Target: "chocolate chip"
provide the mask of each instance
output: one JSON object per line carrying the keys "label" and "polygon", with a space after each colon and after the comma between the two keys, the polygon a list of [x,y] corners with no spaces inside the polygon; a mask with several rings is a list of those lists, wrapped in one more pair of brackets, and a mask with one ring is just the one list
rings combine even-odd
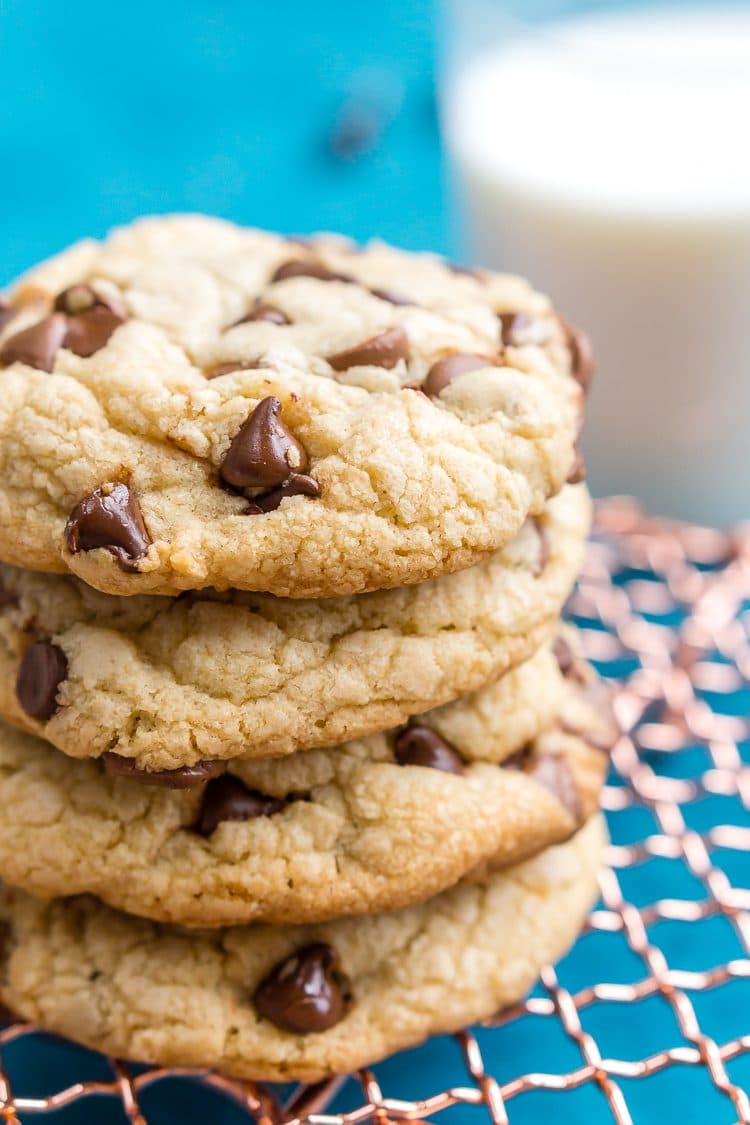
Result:
{"label": "chocolate chip", "polygon": [[327,357],[328,363],[337,371],[342,372],[352,367],[370,365],[392,370],[401,359],[407,358],[409,342],[405,331],[400,327],[394,327],[367,339],[351,348],[340,351]]}
{"label": "chocolate chip", "polygon": [[534,517],[532,521],[538,537],[539,543],[539,556],[534,571],[534,577],[538,577],[543,573],[547,566],[551,555],[550,542],[546,525],[539,517]]}
{"label": "chocolate chip", "polygon": [[351,1003],[350,990],[347,980],[338,970],[338,955],[330,945],[315,942],[301,949],[294,955],[277,965],[259,984],[254,995],[254,1002],[260,1015],[282,1029],[293,1034],[305,1034],[325,1031],[340,1022],[346,1015]]}
{"label": "chocolate chip", "polygon": [[369,290],[372,295],[394,306],[406,306],[416,304],[412,299],[399,293],[391,289],[381,288],[373,288]]}
{"label": "chocolate chip", "polygon": [[239,778],[230,774],[224,774],[209,781],[204,791],[194,829],[199,834],[206,837],[210,836],[223,821],[244,821],[261,817],[268,817],[283,809],[285,802],[248,788]]}
{"label": "chocolate chip", "polygon": [[6,301],[0,297],[0,331],[17,315],[17,310]]}
{"label": "chocolate chip", "polygon": [[280,326],[285,326],[291,324],[291,321],[282,310],[270,304],[258,303],[244,316],[235,322],[231,327],[251,322],[265,322]]}
{"label": "chocolate chip", "polygon": [[394,751],[397,762],[403,766],[411,765],[431,768],[455,774],[462,774],[464,770],[463,760],[453,746],[452,746],[433,730],[424,726],[412,725],[398,732],[394,744]]}
{"label": "chocolate chip", "polygon": [[137,570],[136,562],[145,556],[151,541],[145,526],[137,499],[124,483],[102,485],[81,501],[72,512],[65,529],[66,545],[72,554],[99,548],[106,549],[114,555],[122,569],[131,572]]}
{"label": "chocolate chip", "polygon": [[308,259],[292,259],[283,263],[276,269],[271,277],[271,282],[277,282],[297,277],[308,277],[323,281],[353,282],[354,278],[349,275],[335,272],[328,268],[323,263]]}
{"label": "chocolate chip", "polygon": [[559,317],[560,324],[565,334],[566,340],[571,356],[571,372],[574,378],[586,393],[590,386],[595,366],[595,361],[591,341],[585,333],[571,325],[561,317]]}
{"label": "chocolate chip", "polygon": [[581,821],[583,813],[580,796],[572,773],[563,755],[544,753],[531,758],[527,771],[530,776],[555,795],[577,824]]}
{"label": "chocolate chip", "polygon": [[212,760],[200,761],[191,766],[185,766],[171,770],[159,771],[150,771],[139,768],[135,760],[109,751],[102,755],[102,762],[107,773],[114,776],[124,776],[143,784],[174,789],[188,789],[201,785],[223,773],[227,767],[225,762]]}
{"label": "chocolate chip", "polygon": [[252,499],[247,510],[247,514],[264,514],[277,510],[284,498],[293,496],[300,495],[314,498],[319,496],[321,491],[319,483],[313,478],[304,474],[292,474],[289,479],[280,486],[268,492],[259,494]]}
{"label": "chocolate chip", "polygon": [[495,359],[474,354],[454,353],[434,363],[431,367],[422,383],[422,389],[429,397],[438,397],[444,388],[460,375],[495,364]]}
{"label": "chocolate chip", "polygon": [[64,346],[81,357],[89,357],[105,346],[116,329],[128,319],[127,311],[123,303],[114,296],[102,296],[88,284],[77,284],[66,289],[57,296],[54,305],[55,310],[66,314],[68,318]]}
{"label": "chocolate chip", "polygon": [[500,765],[502,768],[523,770],[527,767],[533,753],[533,748],[529,743],[519,750],[509,755],[501,761]]}
{"label": "chocolate chip", "polygon": [[58,709],[57,692],[68,675],[68,663],[64,651],[58,646],[48,642],[38,642],[31,645],[26,651],[21,661],[16,682],[16,695],[24,711],[33,718],[46,722]]}
{"label": "chocolate chip", "polygon": [[500,313],[499,318],[501,325],[501,340],[504,346],[519,346],[523,340],[524,330],[528,330],[533,322],[533,317],[521,312]]}
{"label": "chocolate chip", "polygon": [[232,488],[271,488],[282,484],[296,473],[304,474],[308,461],[306,451],[280,419],[281,403],[277,397],[269,396],[260,402],[239,429],[221,463],[220,472],[221,479]]}
{"label": "chocolate chip", "polygon": [[63,346],[67,330],[67,318],[59,313],[55,313],[9,337],[0,350],[0,365],[7,366],[15,362],[23,363],[38,370],[52,372],[57,351]]}

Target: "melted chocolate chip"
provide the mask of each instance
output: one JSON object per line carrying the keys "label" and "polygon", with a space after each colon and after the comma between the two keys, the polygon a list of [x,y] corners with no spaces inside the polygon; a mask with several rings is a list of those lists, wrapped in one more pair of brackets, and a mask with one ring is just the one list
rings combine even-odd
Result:
{"label": "melted chocolate chip", "polygon": [[509,755],[501,761],[500,766],[503,768],[523,770],[528,764],[531,758],[533,752],[533,748],[529,743],[519,750]]}
{"label": "melted chocolate chip", "polygon": [[265,322],[280,326],[285,326],[291,324],[291,321],[283,311],[275,306],[269,304],[259,303],[254,306],[247,314],[235,322],[232,327],[246,323],[253,322]]}
{"label": "melted chocolate chip", "polygon": [[499,314],[501,342],[505,346],[520,347],[526,345],[543,345],[549,342],[555,333],[555,320],[548,318],[541,318],[522,312],[505,312]]}
{"label": "melted chocolate chip", "polygon": [[506,346],[521,346],[526,340],[527,335],[534,323],[534,319],[526,313],[519,312],[500,313],[499,318],[501,325],[501,342]]}
{"label": "melted chocolate chip", "polygon": [[232,488],[271,488],[281,485],[294,474],[304,474],[308,461],[306,451],[280,419],[281,403],[277,397],[269,396],[259,403],[239,429],[221,463],[220,472],[221,479]]}
{"label": "melted chocolate chip", "polygon": [[577,789],[573,775],[564,756],[550,753],[535,753],[533,744],[528,744],[520,750],[504,759],[501,763],[502,768],[521,770],[553,793],[576,821],[580,821],[582,814],[580,795]]}
{"label": "melted chocolate chip", "polygon": [[58,709],[57,692],[68,675],[68,664],[64,651],[58,646],[48,642],[36,642],[29,647],[21,660],[16,683],[16,695],[25,713],[33,718],[43,721],[50,719]]}
{"label": "melted chocolate chip", "polygon": [[301,495],[313,498],[318,497],[321,491],[319,483],[313,478],[304,474],[292,474],[292,476],[279,487],[254,497],[247,510],[247,514],[265,514],[276,510],[286,497]]}
{"label": "melted chocolate chip", "polygon": [[492,358],[473,354],[461,353],[454,353],[438,361],[432,365],[422,383],[422,389],[429,397],[438,397],[445,387],[449,385],[454,379],[463,374],[489,366],[493,366],[496,361]]}
{"label": "melted chocolate chip", "polygon": [[590,387],[595,367],[595,362],[591,341],[585,333],[566,322],[563,318],[559,318],[571,356],[571,372],[573,376],[586,393]]}
{"label": "melted chocolate chip", "polygon": [[107,773],[116,776],[124,776],[143,784],[174,789],[188,789],[201,785],[223,773],[227,767],[225,762],[212,760],[200,761],[191,766],[185,766],[173,770],[159,771],[150,771],[139,768],[135,760],[109,751],[102,755],[102,762]]}
{"label": "melted chocolate chip", "polygon": [[367,339],[351,348],[340,351],[327,357],[328,363],[337,371],[341,372],[355,366],[378,366],[385,369],[392,369],[402,359],[408,356],[409,341],[405,331],[400,327],[394,327]]}
{"label": "melted chocolate chip", "polygon": [[244,821],[261,817],[268,817],[283,809],[285,802],[249,788],[236,775],[224,774],[209,781],[204,791],[194,829],[199,834],[206,837],[210,836],[223,821]]}
{"label": "melted chocolate chip", "polygon": [[394,306],[406,306],[416,304],[412,299],[391,289],[381,288],[373,288],[369,290],[372,295]]}
{"label": "melted chocolate chip", "polygon": [[346,1015],[351,1003],[349,984],[338,970],[338,955],[331,946],[321,943],[314,943],[303,948],[271,970],[258,986],[254,995],[254,1002],[260,1015],[282,1029],[294,1034],[304,1034],[321,1032],[339,1023]]}
{"label": "melted chocolate chip", "polygon": [[42,371],[49,372],[53,370],[55,358],[58,350],[63,346],[67,330],[67,318],[59,313],[55,313],[9,337],[0,350],[0,365],[8,366],[16,361]]}
{"label": "melted chocolate chip", "polygon": [[573,775],[563,755],[544,753],[531,758],[527,773],[538,782],[555,795],[577,824],[581,821],[583,812],[580,795]]}
{"label": "melted chocolate chip", "polygon": [[431,768],[455,774],[462,774],[464,770],[463,760],[453,746],[452,746],[433,730],[424,726],[414,725],[405,728],[397,733],[394,744],[394,752],[397,763],[403,766],[411,765]]}
{"label": "melted chocolate chip", "polygon": [[0,331],[17,315],[17,310],[6,301],[0,297]]}
{"label": "melted chocolate chip", "polygon": [[297,277],[308,277],[327,282],[334,281],[351,283],[355,280],[350,275],[334,272],[321,262],[308,259],[292,259],[283,263],[276,269],[271,277],[271,282],[277,282]]}
{"label": "melted chocolate chip", "polygon": [[123,303],[114,296],[102,296],[89,285],[79,284],[70,287],[60,293],[55,301],[54,307],[57,312],[65,313],[68,318],[64,346],[81,357],[89,357],[105,346],[116,329],[128,319],[127,311]]}
{"label": "melted chocolate chip", "polygon": [[122,568],[127,571],[137,571],[137,561],[145,556],[151,541],[145,526],[137,499],[124,483],[102,485],[82,500],[72,512],[65,529],[66,544],[71,554],[102,548],[113,554]]}

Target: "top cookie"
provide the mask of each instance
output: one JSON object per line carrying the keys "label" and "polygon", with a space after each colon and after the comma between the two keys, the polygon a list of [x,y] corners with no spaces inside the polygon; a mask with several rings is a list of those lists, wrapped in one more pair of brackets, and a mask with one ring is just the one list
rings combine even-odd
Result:
{"label": "top cookie", "polygon": [[104,592],[169,594],[208,586],[257,590],[295,597],[329,596],[411,583],[466,567],[505,545],[578,468],[575,446],[590,363],[584,340],[563,323],[546,300],[518,278],[456,270],[434,256],[414,255],[376,244],[359,252],[331,237],[307,245],[200,216],[149,219],[117,232],[103,243],[81,243],[27,275],[0,310],[0,559],[29,569],[73,572]]}

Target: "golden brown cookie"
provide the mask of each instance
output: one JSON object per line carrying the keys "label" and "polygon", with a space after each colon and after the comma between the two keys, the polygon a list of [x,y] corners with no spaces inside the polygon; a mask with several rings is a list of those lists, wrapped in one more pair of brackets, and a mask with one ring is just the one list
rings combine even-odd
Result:
{"label": "golden brown cookie", "polygon": [[0,558],[19,567],[74,574],[110,594],[175,594],[187,589],[234,587],[296,597],[334,596],[416,582],[469,566],[507,544],[574,472],[585,376],[581,348],[546,299],[517,277],[456,272],[435,256],[411,254],[376,244],[357,252],[332,239],[310,247],[206,217],[152,218],[116,232],[103,243],[81,243],[30,273],[10,295],[10,315],[0,330]]}
{"label": "golden brown cookie", "polygon": [[388,914],[344,919],[317,926],[252,926],[213,931],[190,932],[129,917],[88,898],[41,903],[22,892],[6,890],[0,895],[0,918],[6,927],[0,999],[22,1017],[95,1048],[150,1063],[215,1068],[228,1074],[262,1080],[315,1079],[361,1067],[439,1032],[454,1031],[522,998],[544,965],[561,956],[574,939],[596,896],[605,830],[598,814],[571,840],[517,866],[444,892],[426,903]]}
{"label": "golden brown cookie", "polygon": [[0,865],[5,881],[45,898],[91,893],[115,907],[154,919],[196,926],[216,926],[261,921],[298,923],[393,909],[424,900],[462,879],[514,863],[568,837],[597,810],[613,736],[612,717],[590,698],[599,685],[592,671],[578,659],[566,679],[548,648],[493,685],[412,721],[398,730],[327,749],[299,752],[283,759],[228,763],[228,771],[190,789],[174,790],[107,773],[101,762],[75,762],[41,741],[0,724]]}
{"label": "golden brown cookie", "polygon": [[471,569],[410,587],[322,601],[280,599],[262,594],[190,595],[177,599],[103,596],[75,578],[31,573],[0,565],[3,596],[0,611],[0,716],[46,739],[74,758],[116,754],[123,766],[154,771],[215,767],[222,760],[284,755],[297,750],[329,745],[400,725],[410,717],[481,687],[530,655],[552,633],[582,561],[591,503],[583,486],[569,486],[504,549]]}

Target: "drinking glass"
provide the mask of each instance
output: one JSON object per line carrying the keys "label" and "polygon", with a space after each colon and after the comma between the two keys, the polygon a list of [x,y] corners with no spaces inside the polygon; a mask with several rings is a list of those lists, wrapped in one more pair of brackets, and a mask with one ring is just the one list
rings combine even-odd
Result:
{"label": "drinking glass", "polygon": [[728,524],[750,516],[750,145],[746,141],[750,109],[750,4],[558,2],[535,0],[444,0],[442,12],[441,122],[466,258],[525,276],[550,294],[563,315],[591,335],[599,368],[588,406],[584,448],[594,493],[633,492],[650,510],[705,523]]}

